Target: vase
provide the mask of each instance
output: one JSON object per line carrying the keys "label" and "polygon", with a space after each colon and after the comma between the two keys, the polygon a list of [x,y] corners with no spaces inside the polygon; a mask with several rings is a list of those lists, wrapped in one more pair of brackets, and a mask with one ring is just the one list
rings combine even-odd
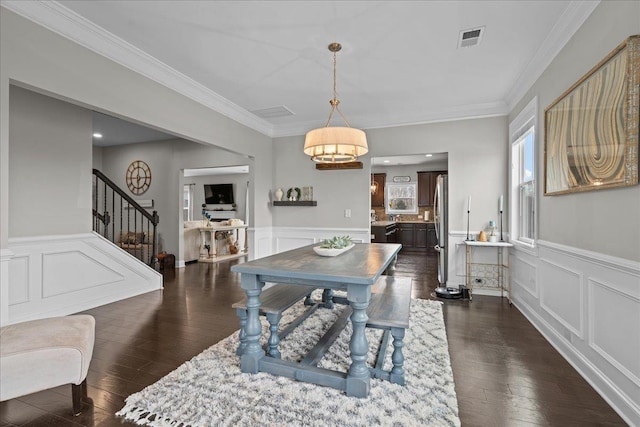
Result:
{"label": "vase", "polygon": [[284,194],[284,193],[282,189],[283,188],[279,188],[275,191],[275,195],[276,201],[281,201]]}

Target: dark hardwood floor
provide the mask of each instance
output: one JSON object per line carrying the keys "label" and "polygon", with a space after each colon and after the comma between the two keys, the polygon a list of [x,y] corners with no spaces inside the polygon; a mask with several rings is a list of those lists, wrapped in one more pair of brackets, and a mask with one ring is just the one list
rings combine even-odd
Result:
{"label": "dark hardwood floor", "polygon": [[[124,406],[124,398],[159,379],[183,363],[236,330],[238,326],[231,304],[243,297],[238,275],[230,272],[229,267],[239,260],[216,264],[193,264],[165,275],[165,289],[86,311],[96,318],[96,343],[88,377],[88,392],[94,403],[78,417],[71,416],[71,391],[69,385],[0,403],[0,426],[110,426],[131,425],[112,415]],[[533,425],[561,426],[626,425],[623,421],[516,309],[499,298],[477,296],[472,303],[465,301],[444,301],[444,313],[462,426],[510,426]],[[400,254],[395,274],[413,277],[415,298],[436,299],[431,295],[436,285],[436,259],[422,254]]]}

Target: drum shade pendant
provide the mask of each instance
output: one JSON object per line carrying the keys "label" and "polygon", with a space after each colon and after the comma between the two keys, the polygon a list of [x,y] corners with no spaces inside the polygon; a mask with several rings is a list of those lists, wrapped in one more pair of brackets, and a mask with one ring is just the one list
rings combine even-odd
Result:
{"label": "drum shade pendant", "polygon": [[[336,83],[336,53],[341,50],[341,44],[337,43],[331,43],[328,47],[329,51],[333,52],[333,99],[329,100],[331,107],[326,126],[307,132],[305,139],[304,153],[310,156],[313,161],[319,163],[345,163],[354,161],[360,156],[368,153],[368,147],[365,132],[359,129],[352,128],[338,107],[340,102],[337,98]],[[333,127],[329,126],[333,115],[336,110],[346,125],[346,127]]]}

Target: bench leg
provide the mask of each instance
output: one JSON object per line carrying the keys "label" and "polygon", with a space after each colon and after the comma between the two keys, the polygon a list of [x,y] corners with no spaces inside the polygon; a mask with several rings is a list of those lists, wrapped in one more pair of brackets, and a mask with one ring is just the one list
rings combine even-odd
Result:
{"label": "bench leg", "polygon": [[281,358],[281,354],[278,349],[280,339],[278,335],[278,329],[279,323],[281,319],[281,314],[271,313],[267,313],[266,316],[270,326],[270,336],[268,340],[268,352],[269,356],[280,359]]}
{"label": "bench leg", "polygon": [[324,289],[323,292],[322,296],[322,300],[323,304],[319,305],[324,308],[332,309],[334,305],[333,298],[334,293],[333,289]]}
{"label": "bench leg", "polygon": [[393,337],[393,342],[394,350],[392,354],[392,359],[393,367],[390,373],[390,382],[401,385],[405,385],[404,372],[403,366],[404,360],[402,349],[404,345],[403,340],[405,333],[405,328],[391,328],[391,333]]}
{"label": "bench leg", "polygon": [[304,305],[307,306],[311,306],[315,304],[311,297],[311,292],[308,294],[307,294],[304,300]]}
{"label": "bench leg", "polygon": [[71,384],[72,388],[72,398],[73,412],[74,416],[80,415],[82,411],[83,403],[92,404],[93,402],[88,398],[87,391],[87,380],[85,379],[80,385]]}
{"label": "bench leg", "polygon": [[247,344],[246,333],[247,313],[245,309],[236,308],[236,312],[240,320],[239,340],[239,344],[236,353],[238,356],[242,355]]}

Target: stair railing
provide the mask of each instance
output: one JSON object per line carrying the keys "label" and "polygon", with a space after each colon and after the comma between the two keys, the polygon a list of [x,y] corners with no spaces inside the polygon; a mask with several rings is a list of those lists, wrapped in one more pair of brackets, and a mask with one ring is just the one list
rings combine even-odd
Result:
{"label": "stair railing", "polygon": [[160,221],[156,210],[150,213],[123,190],[97,169],[93,169],[93,230],[154,269],[159,271],[158,252],[158,243],[157,226]]}

